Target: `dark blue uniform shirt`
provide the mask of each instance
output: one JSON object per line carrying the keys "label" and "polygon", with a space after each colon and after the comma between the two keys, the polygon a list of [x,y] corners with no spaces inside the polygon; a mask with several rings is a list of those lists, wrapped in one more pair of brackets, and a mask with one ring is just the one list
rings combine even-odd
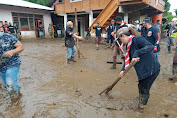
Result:
{"label": "dark blue uniform shirt", "polygon": [[[130,50],[130,60],[132,60],[132,58],[136,58],[139,57],[140,59],[140,61],[136,63],[134,67],[138,76],[138,79],[141,80],[146,78],[150,76],[156,72],[160,70],[160,65],[158,61],[158,60],[153,53],[154,46],[143,37],[141,36],[137,36],[133,38],[132,37],[132,42]],[[125,65],[124,65],[122,69],[122,71],[124,71]]]}

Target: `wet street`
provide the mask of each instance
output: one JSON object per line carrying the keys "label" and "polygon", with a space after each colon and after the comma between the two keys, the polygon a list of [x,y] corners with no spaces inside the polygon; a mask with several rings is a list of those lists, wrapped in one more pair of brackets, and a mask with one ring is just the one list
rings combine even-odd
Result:
{"label": "wet street", "polygon": [[109,69],[111,65],[106,63],[111,57],[113,52],[110,48],[106,49],[101,44],[100,50],[96,51],[95,44],[88,41],[80,42],[80,50],[86,59],[79,59],[76,55],[76,63],[70,64],[66,64],[66,49],[64,46],[64,41],[57,39],[53,40],[45,39],[41,40],[31,39],[26,39],[21,42],[24,44],[25,49],[23,53],[21,53],[22,64],[20,69],[19,84],[22,95],[23,95],[19,103],[12,105],[7,91],[1,87],[0,92],[0,117],[5,118],[177,118],[177,87],[173,81],[169,81],[168,79],[172,73],[172,62],[173,54],[168,54],[167,51],[165,42],[161,41],[161,52],[159,56],[159,60],[161,65],[161,72],[151,89],[151,95],[148,104],[143,113],[137,110],[138,104],[138,80],[134,69],[131,69],[113,89],[108,96],[106,95],[99,96],[98,94],[108,86],[111,85],[118,76],[122,66],[121,64],[117,65],[117,70],[111,70]]}

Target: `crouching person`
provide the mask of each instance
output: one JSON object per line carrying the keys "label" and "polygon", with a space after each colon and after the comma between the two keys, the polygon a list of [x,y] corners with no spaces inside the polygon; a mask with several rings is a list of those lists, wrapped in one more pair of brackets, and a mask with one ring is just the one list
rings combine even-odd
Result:
{"label": "crouching person", "polygon": [[0,76],[1,84],[7,89],[9,94],[10,94],[10,99],[11,97],[12,102],[16,102],[17,101],[19,97],[19,93],[18,76],[21,63],[20,57],[19,54],[20,53],[24,50],[24,48],[21,42],[16,38],[12,35],[10,34],[4,33],[2,28],[0,28]]}
{"label": "crouching person", "polygon": [[67,63],[70,64],[72,62],[76,62],[74,59],[74,58],[76,54],[76,48],[74,40],[74,38],[81,40],[83,40],[83,37],[79,36],[77,36],[77,33],[73,34],[73,23],[70,21],[67,22],[66,34],[65,41],[65,45],[67,48]]}
{"label": "crouching person", "polygon": [[138,83],[139,93],[139,108],[143,109],[147,104],[150,94],[149,92],[152,85],[155,80],[159,74],[160,70],[160,65],[157,58],[155,56],[153,52],[154,46],[143,37],[139,36],[135,36],[130,32],[134,32],[132,28],[127,28],[125,27],[118,30],[117,34],[119,38],[122,42],[123,43],[127,45],[127,51],[125,59],[125,63],[121,72],[120,71],[120,76],[121,78],[124,74],[124,71],[128,66],[130,63],[131,62],[137,61],[138,56],[140,59],[140,61],[136,63],[134,67],[136,71],[138,77],[139,85]]}

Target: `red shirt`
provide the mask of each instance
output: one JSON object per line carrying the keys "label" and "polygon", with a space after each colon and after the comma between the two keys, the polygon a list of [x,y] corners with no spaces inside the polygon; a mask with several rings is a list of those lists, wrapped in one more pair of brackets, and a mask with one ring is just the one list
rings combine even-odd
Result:
{"label": "red shirt", "polygon": [[7,27],[10,25],[5,24],[4,27],[5,29],[5,33],[8,33]]}

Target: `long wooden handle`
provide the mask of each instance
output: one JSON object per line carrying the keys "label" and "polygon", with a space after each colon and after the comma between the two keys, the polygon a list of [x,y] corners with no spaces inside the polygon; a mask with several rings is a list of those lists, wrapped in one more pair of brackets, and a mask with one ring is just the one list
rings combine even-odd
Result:
{"label": "long wooden handle", "polygon": [[119,47],[123,54],[125,54],[125,53],[121,47],[121,46],[118,41],[117,39],[116,41]]}
{"label": "long wooden handle", "polygon": [[[101,95],[104,91],[107,95],[108,93],[108,92],[112,90],[112,89],[121,79],[121,77],[118,77],[111,86],[109,86],[98,95]],[[137,58],[137,61],[130,63],[130,64],[124,71],[124,76],[137,62],[141,59]]]}

